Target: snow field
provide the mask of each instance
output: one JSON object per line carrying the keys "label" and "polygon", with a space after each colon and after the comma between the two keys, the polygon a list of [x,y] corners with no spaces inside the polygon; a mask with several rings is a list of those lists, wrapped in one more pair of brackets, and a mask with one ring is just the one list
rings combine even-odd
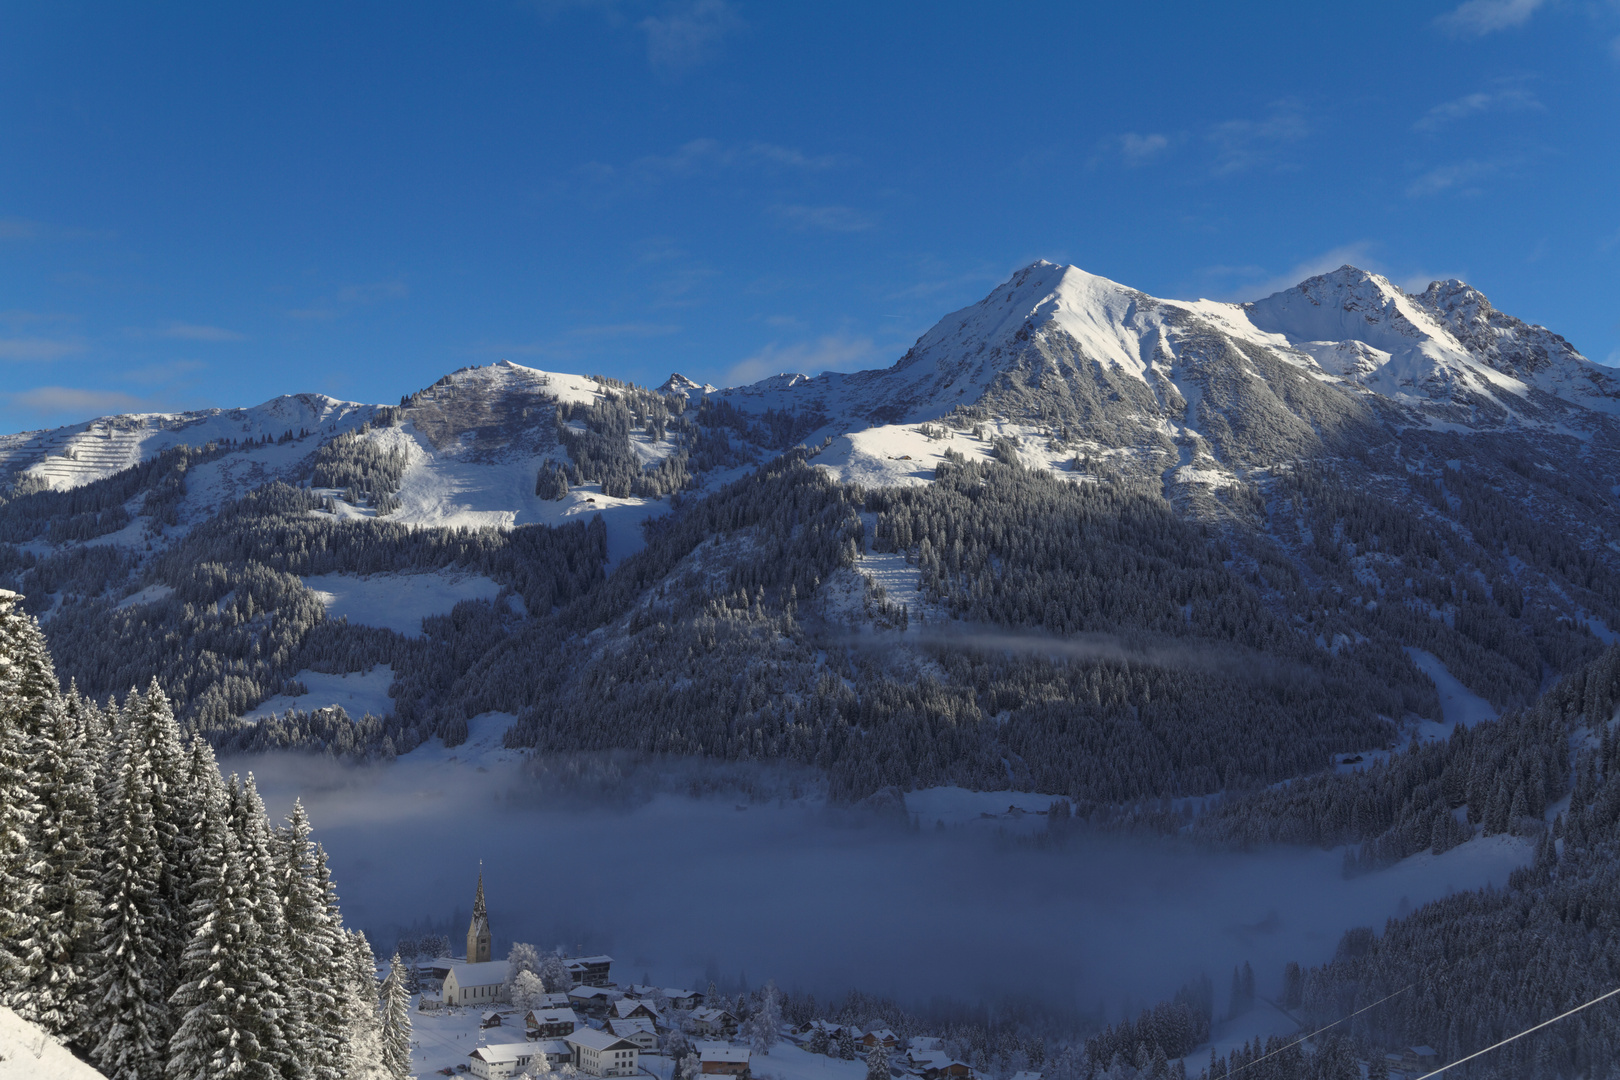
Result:
{"label": "snow field", "polygon": [[408,637],[423,636],[422,621],[428,616],[448,614],[457,603],[466,600],[494,600],[500,591],[499,584],[484,576],[443,571],[434,573],[380,574],[365,577],[345,574],[330,574],[301,578],[303,584],[314,592],[325,607],[327,618],[345,617],[352,623],[389,629]]}
{"label": "snow field", "polygon": [[358,720],[368,713],[378,717],[393,714],[393,701],[387,693],[395,678],[390,665],[377,665],[365,672],[342,674],[328,674],[305,669],[294,676],[294,680],[304,684],[309,692],[295,696],[279,694],[269,698],[244,715],[244,719],[264,719],[293,710],[309,712],[334,705],[341,706],[351,719]]}

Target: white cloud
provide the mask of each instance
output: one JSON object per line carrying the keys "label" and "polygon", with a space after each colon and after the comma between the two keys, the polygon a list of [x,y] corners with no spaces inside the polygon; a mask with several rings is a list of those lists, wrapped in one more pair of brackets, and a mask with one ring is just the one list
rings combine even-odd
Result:
{"label": "white cloud", "polygon": [[1140,166],[1162,155],[1168,150],[1170,143],[1168,136],[1156,133],[1148,134],[1126,133],[1118,137],[1118,147],[1123,163],[1129,167]]}
{"label": "white cloud", "polygon": [[702,65],[716,54],[722,39],[741,25],[741,21],[727,0],[695,0],[676,8],[663,16],[649,16],[636,25],[646,34],[649,64],[655,69],[670,74],[678,74]]}
{"label": "white cloud", "polygon": [[75,339],[30,338],[0,338],[0,360],[26,362],[49,362],[84,351],[83,343]]}
{"label": "white cloud", "polygon": [[775,213],[798,227],[828,232],[849,233],[863,231],[873,227],[876,223],[871,217],[848,207],[837,205],[818,206],[800,205],[783,205],[772,208]]}
{"label": "white cloud", "polygon": [[1438,194],[1445,191],[1462,187],[1473,181],[1498,172],[1501,167],[1498,163],[1477,161],[1472,159],[1434,168],[1420,175],[1407,187],[1406,195],[1415,198]]}
{"label": "white cloud", "polygon": [[870,359],[875,353],[874,342],[868,337],[851,338],[838,335],[828,335],[811,342],[796,343],[783,347],[774,342],[734,365],[727,372],[723,381],[726,386],[746,385],[779,373],[798,373],[813,374],[860,364]]}
{"label": "white cloud", "polygon": [[172,322],[158,332],[159,336],[181,340],[207,342],[241,341],[246,339],[246,335],[227,329],[214,326]]}
{"label": "white cloud", "polygon": [[44,414],[72,413],[83,417],[144,410],[149,404],[134,396],[118,391],[98,391],[56,386],[45,386],[3,395],[14,408],[21,408]]}
{"label": "white cloud", "polygon": [[1211,128],[1206,138],[1216,146],[1215,175],[1220,176],[1237,174],[1258,167],[1283,165],[1282,148],[1303,138],[1310,132],[1302,103],[1289,98],[1272,103],[1267,117],[1257,120],[1241,119],[1224,122]]}
{"label": "white cloud", "polygon": [[1458,36],[1478,37],[1494,32],[1522,25],[1527,22],[1538,9],[1544,6],[1545,0],[1467,0],[1457,8],[1438,17],[1435,22],[1444,30]]}
{"label": "white cloud", "polygon": [[189,360],[176,360],[168,362],[155,364],[123,372],[118,377],[123,381],[146,385],[153,385],[171,382],[183,376],[205,369],[207,365],[199,361]]}
{"label": "white cloud", "polygon": [[1446,124],[1475,114],[1497,109],[1519,111],[1544,108],[1534,94],[1521,88],[1511,87],[1491,92],[1476,92],[1436,105],[1413,125],[1414,130],[1428,132],[1437,131]]}

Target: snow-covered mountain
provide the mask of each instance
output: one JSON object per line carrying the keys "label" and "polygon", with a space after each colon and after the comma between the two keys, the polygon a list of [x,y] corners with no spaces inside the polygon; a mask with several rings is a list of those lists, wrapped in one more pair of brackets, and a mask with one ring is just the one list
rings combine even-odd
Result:
{"label": "snow-covered mountain", "polygon": [[[1438,282],[1416,296],[1350,266],[1249,304],[1159,299],[1076,268],[1039,262],[933,327],[891,367],[854,373],[788,374],[723,390],[676,375],[657,388],[502,364],[459,370],[387,407],[287,396],[251,409],[120,417],[0,439],[0,582],[47,619],[64,672],[98,695],[158,676],[223,747],[315,742],[375,753],[458,736],[471,716],[507,714],[514,745],[793,757],[820,763],[854,796],[890,782],[1030,783],[1098,800],[1273,781],[1443,720],[1442,694],[1470,693],[1499,709],[1531,700],[1547,675],[1588,659],[1620,626],[1620,381],[1553,332],[1503,314],[1463,282]],[[343,702],[385,715],[348,729],[354,718],[264,722],[266,714]]]}

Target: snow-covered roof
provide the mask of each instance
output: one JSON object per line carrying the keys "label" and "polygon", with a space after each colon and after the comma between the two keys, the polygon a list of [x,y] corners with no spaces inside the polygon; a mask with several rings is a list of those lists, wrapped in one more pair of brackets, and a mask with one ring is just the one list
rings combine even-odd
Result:
{"label": "snow-covered roof", "polygon": [[641,1032],[654,1033],[655,1029],[652,1021],[644,1018],[625,1018],[615,1017],[606,1021],[606,1028],[617,1035],[627,1036],[635,1032]]}
{"label": "snow-covered roof", "polygon": [[622,992],[612,988],[584,985],[572,988],[568,993],[568,998],[575,999],[606,998],[610,1000],[616,1000],[624,996]]}
{"label": "snow-covered roof", "polygon": [[613,1002],[613,1008],[618,1017],[627,1017],[640,1009],[656,1015],[656,1008],[649,1002],[636,999],[621,999]]}
{"label": "snow-covered roof", "polygon": [[613,960],[612,956],[598,954],[589,956],[565,958],[568,967],[572,969],[585,966],[611,964]]}
{"label": "snow-covered roof", "polygon": [[525,1043],[512,1043],[494,1044],[477,1048],[469,1053],[468,1057],[476,1057],[488,1063],[501,1063],[514,1062],[521,1058],[531,1057],[535,1053],[534,1044]]}
{"label": "snow-covered roof", "polygon": [[701,1061],[731,1062],[749,1063],[751,1054],[747,1047],[735,1047],[728,1044],[712,1043],[700,1044],[699,1051]]}
{"label": "snow-covered roof", "polygon": [[564,1041],[572,1044],[599,1051],[618,1049],[637,1049],[635,1044],[610,1033],[589,1028],[582,1028],[567,1036]]}
{"label": "snow-covered roof", "polygon": [[569,1008],[546,1008],[538,1010],[531,1010],[526,1016],[526,1020],[531,1020],[537,1024],[572,1023],[578,1025],[579,1021],[574,1011]]}
{"label": "snow-covered roof", "polygon": [[447,978],[454,978],[456,985],[463,987],[479,987],[493,985],[502,985],[506,982],[509,966],[507,961],[491,961],[482,963],[460,965],[452,969]]}
{"label": "snow-covered roof", "polygon": [[693,1019],[704,1021],[713,1021],[725,1017],[737,1018],[728,1010],[715,1007],[705,1007],[696,1010],[692,1013]]}

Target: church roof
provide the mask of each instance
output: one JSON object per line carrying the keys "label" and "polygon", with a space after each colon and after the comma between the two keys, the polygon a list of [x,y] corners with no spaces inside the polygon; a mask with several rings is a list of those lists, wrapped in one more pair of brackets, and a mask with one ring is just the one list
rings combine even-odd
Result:
{"label": "church roof", "polygon": [[488,962],[457,965],[450,973],[454,978],[457,985],[463,987],[496,985],[506,983],[509,965],[507,961],[492,961]]}

